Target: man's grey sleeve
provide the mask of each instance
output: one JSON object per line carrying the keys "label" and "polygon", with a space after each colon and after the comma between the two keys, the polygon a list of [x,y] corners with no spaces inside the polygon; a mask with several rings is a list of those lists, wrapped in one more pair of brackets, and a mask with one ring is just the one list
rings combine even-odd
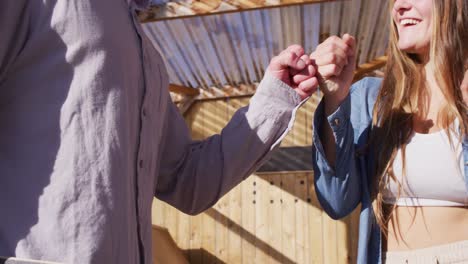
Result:
{"label": "man's grey sleeve", "polygon": [[27,38],[29,22],[28,5],[28,0],[20,0],[8,1],[0,1],[0,86],[7,75],[15,60],[20,54],[21,51],[25,44]]}
{"label": "man's grey sleeve", "polygon": [[294,90],[279,80],[270,75],[266,74],[250,102],[249,106],[239,109],[220,134],[209,137],[205,140],[196,142],[192,141],[185,122],[175,106],[170,102],[163,141],[162,160],[161,169],[158,176],[155,197],[167,202],[182,211],[189,214],[197,214],[209,208],[220,198],[231,189],[252,173],[266,160],[273,149],[277,147],[282,139],[292,126],[295,113],[301,102],[299,97]]}

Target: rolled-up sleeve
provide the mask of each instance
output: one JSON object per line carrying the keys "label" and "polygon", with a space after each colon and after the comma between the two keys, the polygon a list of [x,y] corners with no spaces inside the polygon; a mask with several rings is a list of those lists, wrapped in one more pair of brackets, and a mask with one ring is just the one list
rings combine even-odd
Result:
{"label": "rolled-up sleeve", "polygon": [[221,132],[202,141],[192,141],[185,122],[172,103],[169,104],[168,116],[166,124],[161,168],[158,177],[156,189],[156,197],[167,202],[185,213],[196,214],[212,206],[222,196],[248,176],[266,160],[292,126],[294,119],[295,112],[301,104],[300,98],[293,89],[267,73],[252,98],[249,106],[239,109]]}
{"label": "rolled-up sleeve", "polygon": [[28,8],[28,0],[17,0],[13,1],[0,1],[0,32],[1,36],[0,47],[0,86],[14,63],[15,59],[20,53],[25,44],[27,38],[29,21]]}

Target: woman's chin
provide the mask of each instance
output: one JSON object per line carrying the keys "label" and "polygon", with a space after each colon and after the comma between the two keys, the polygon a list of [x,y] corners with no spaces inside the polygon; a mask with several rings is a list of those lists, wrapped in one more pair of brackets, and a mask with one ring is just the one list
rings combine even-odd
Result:
{"label": "woman's chin", "polygon": [[406,53],[415,55],[418,57],[427,57],[424,55],[427,55],[429,51],[429,47],[418,47],[420,46],[413,44],[415,43],[399,43],[398,46],[398,48],[402,51]]}

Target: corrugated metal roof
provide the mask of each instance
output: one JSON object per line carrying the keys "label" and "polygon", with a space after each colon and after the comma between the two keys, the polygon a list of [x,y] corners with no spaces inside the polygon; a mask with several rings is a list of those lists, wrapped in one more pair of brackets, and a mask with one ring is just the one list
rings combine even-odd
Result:
{"label": "corrugated metal roof", "polygon": [[384,54],[387,45],[388,29],[388,12],[385,1],[367,0],[352,0],[348,1],[301,5],[213,15],[188,18],[158,21],[144,24],[144,28],[157,49],[161,51],[166,60],[170,77],[170,82],[179,85],[196,88],[223,87],[257,83],[261,79],[270,59],[291,44],[301,44],[307,52],[312,52],[320,41],[330,35],[341,35],[348,32],[357,37],[359,53],[358,64],[362,64]]}

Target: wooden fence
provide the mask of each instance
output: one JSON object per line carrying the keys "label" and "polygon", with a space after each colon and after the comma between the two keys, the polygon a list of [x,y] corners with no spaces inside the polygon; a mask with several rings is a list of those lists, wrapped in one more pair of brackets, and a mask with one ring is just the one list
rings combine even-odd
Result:
{"label": "wooden fence", "polygon": [[[357,230],[358,218],[358,209],[348,217],[339,221],[334,221],[325,214],[318,203],[314,190],[312,171],[291,171],[286,172],[257,173],[247,179],[221,199],[217,204],[202,214],[195,216],[188,216],[162,202],[155,200],[153,207],[153,224],[167,229],[190,263],[351,263],[355,264],[358,234]],[[185,117],[195,139],[201,139],[219,132],[236,110],[248,103],[249,98],[203,101],[195,104]],[[319,98],[315,96],[298,111],[294,128],[284,140],[281,146],[311,146],[311,131],[312,116]]]}

